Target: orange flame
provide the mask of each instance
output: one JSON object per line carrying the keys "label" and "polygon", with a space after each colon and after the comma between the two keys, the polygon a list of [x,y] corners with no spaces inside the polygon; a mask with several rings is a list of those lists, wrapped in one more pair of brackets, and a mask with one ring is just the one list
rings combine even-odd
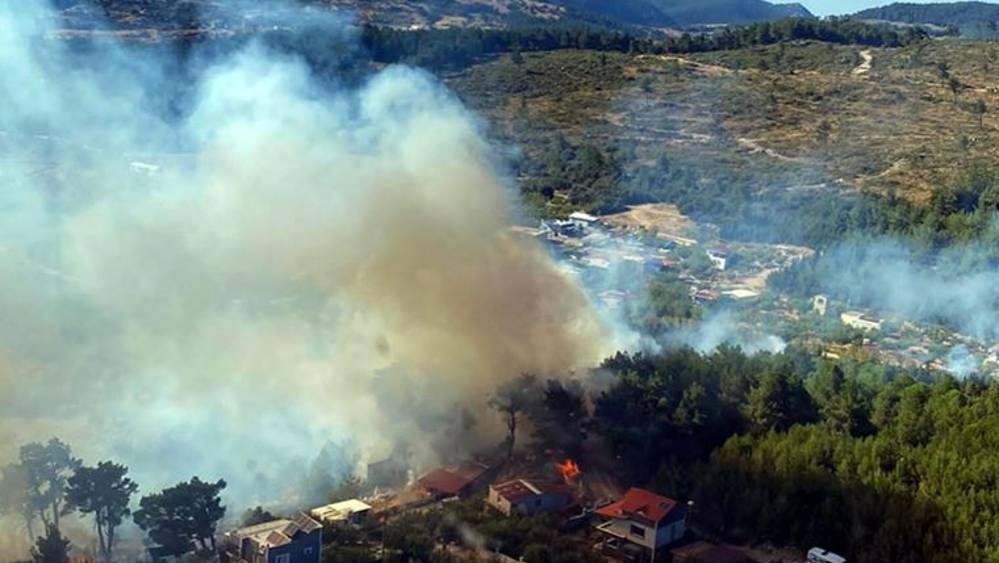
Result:
{"label": "orange flame", "polygon": [[577,463],[571,459],[566,459],[564,462],[555,464],[562,476],[566,481],[570,481],[579,477],[582,473]]}

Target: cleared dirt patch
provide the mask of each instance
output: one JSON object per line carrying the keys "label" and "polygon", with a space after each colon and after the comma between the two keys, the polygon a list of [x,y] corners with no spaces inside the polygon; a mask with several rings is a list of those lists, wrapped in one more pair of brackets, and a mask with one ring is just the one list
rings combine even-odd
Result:
{"label": "cleared dirt patch", "polygon": [[662,234],[684,237],[688,235],[695,225],[689,218],[682,214],[675,205],[658,203],[660,204],[646,204],[629,207],[627,211],[601,217],[603,221],[612,226],[620,227],[632,230],[642,228],[654,230]]}

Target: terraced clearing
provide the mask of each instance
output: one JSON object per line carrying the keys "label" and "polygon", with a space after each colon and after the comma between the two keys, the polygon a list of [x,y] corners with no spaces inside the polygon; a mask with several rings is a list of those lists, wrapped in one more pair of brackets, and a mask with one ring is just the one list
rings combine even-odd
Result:
{"label": "terraced clearing", "polygon": [[[627,166],[649,163],[665,153],[675,162],[751,176],[761,187],[772,184],[801,189],[820,187],[897,194],[920,203],[971,163],[999,156],[993,107],[999,108],[999,76],[992,72],[999,64],[999,46],[980,42],[945,40],[903,49],[873,49],[808,42],[689,56],[655,56],[571,51],[525,54],[519,65],[507,57],[475,66],[446,79],[465,101],[489,119],[497,136],[526,146],[528,156],[539,156],[541,144],[558,132],[571,142],[617,147]],[[980,98],[989,109],[980,126],[972,104]],[[951,75],[962,84],[956,96],[947,84]]]}

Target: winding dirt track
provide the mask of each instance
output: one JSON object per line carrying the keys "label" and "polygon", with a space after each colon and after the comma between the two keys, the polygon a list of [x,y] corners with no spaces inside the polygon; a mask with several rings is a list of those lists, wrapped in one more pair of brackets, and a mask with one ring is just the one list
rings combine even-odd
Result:
{"label": "winding dirt track", "polygon": [[862,62],[857,67],[852,70],[852,74],[856,76],[861,76],[870,72],[872,68],[873,56],[871,50],[867,49],[860,52],[860,56],[862,57]]}

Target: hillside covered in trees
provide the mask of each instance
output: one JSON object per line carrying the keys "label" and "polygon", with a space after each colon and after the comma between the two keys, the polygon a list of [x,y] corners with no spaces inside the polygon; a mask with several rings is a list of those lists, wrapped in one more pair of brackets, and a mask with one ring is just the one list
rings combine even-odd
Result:
{"label": "hillside covered in trees", "polygon": [[652,0],[668,15],[681,25],[685,26],[723,23],[728,24],[740,24],[783,19],[787,17],[813,17],[810,11],[801,4],[795,3],[788,4],[767,2],[762,0],[685,0],[678,1],[663,0]]}
{"label": "hillside covered in trees", "polygon": [[999,492],[993,476],[999,453],[999,386],[993,381],[968,381],[901,373],[871,364],[816,362],[796,353],[748,357],[736,350],[723,348],[708,357],[680,351],[653,357],[616,357],[603,366],[618,375],[617,384],[598,398],[595,422],[630,468],[660,468],[651,478],[658,488],[697,502],[698,525],[730,539],[827,546],[859,562],[988,561],[998,556],[995,516],[999,507]]}
{"label": "hillside covered in trees", "polygon": [[930,24],[959,30],[962,35],[974,37],[988,37],[995,36],[999,19],[999,5],[985,2],[958,2],[912,3],[902,2],[865,10],[855,13],[854,17],[865,20],[876,20],[918,25]]}
{"label": "hillside covered in trees", "polygon": [[915,44],[926,38],[925,33],[915,28],[904,31],[843,19],[820,20],[797,18],[787,18],[774,22],[766,22],[727,28],[708,34],[686,34],[661,40],[649,39],[623,32],[579,27],[566,28],[540,27],[502,30],[462,29],[434,30],[397,30],[371,26],[365,27],[362,41],[375,61],[385,63],[406,63],[438,70],[451,70],[463,68],[486,57],[509,53],[540,52],[569,49],[593,50],[633,54],[687,54],[765,46],[794,41],[816,40],[832,44],[880,47],[897,47]]}
{"label": "hillside covered in trees", "polygon": [[950,25],[964,26],[999,21],[999,5],[985,2],[957,2],[913,3],[901,2],[879,7],[863,10],[854,14],[856,18],[882,20],[914,24],[929,23],[943,26]]}
{"label": "hillside covered in trees", "polygon": [[[641,3],[645,0],[625,0],[614,12],[620,20],[616,25],[612,19],[566,5],[543,1],[506,0],[494,3],[461,2],[450,0],[421,0],[413,2],[398,0],[303,0],[300,4],[312,11],[312,16],[318,19],[331,15],[365,24],[405,29],[413,27],[445,27],[490,28],[514,26],[567,24],[601,26],[625,25],[649,20],[641,18],[642,12],[629,4]],[[109,28],[124,30],[152,29],[169,30],[243,29],[263,21],[274,21],[282,12],[293,13],[279,8],[280,4],[263,6],[252,3],[221,3],[190,0],[57,0],[53,3],[62,11],[62,25],[69,29]],[[297,4],[285,4],[286,9]]]}
{"label": "hillside covered in trees", "polygon": [[[710,24],[736,24],[775,20],[791,16],[812,17],[806,8],[798,4],[775,4],[761,0],[689,0],[675,1],[653,0],[494,0],[486,1],[426,0],[305,0],[305,4],[318,9],[355,14],[360,23],[401,29],[418,28],[491,28],[539,25],[587,25],[601,27],[631,27],[659,29]],[[151,27],[168,29],[190,27],[211,22],[222,23],[226,17],[238,20],[241,12],[256,17],[257,12],[252,5],[227,5],[195,0],[56,0],[55,5],[66,13],[68,24],[96,24],[95,10],[118,26],[125,28]]]}

